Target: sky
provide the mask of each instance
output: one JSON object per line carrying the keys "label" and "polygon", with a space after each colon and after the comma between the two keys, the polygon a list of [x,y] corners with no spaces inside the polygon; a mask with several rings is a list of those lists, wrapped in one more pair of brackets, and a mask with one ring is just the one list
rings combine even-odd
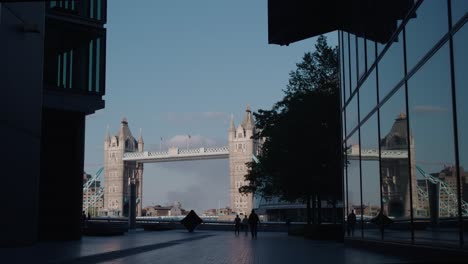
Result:
{"label": "sky", "polygon": [[[248,104],[254,110],[271,108],[273,104],[281,99],[291,71],[295,69],[295,64],[300,61],[305,52],[313,51],[316,37],[286,46],[268,45],[267,1],[238,0],[162,1],[143,0],[130,4],[128,0],[113,0],[108,2],[106,81],[106,108],[86,117],[85,171],[93,175],[103,164],[103,146],[107,125],[111,134],[116,134],[123,116],[127,118],[133,135],[137,138],[141,127],[146,150],[164,150],[171,146],[186,147],[187,134],[191,134],[190,147],[226,146],[230,117],[233,113],[236,124],[240,122]],[[178,200],[185,209],[194,209],[200,213],[209,208],[229,206],[229,166],[228,159],[145,164],[143,180],[143,206],[155,204],[168,204]],[[337,45],[337,33],[327,34],[329,45]]]}

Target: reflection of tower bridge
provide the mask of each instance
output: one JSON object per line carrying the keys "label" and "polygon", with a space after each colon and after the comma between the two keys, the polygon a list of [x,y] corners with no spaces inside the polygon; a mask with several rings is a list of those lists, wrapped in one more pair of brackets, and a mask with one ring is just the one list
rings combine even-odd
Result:
{"label": "reflection of tower bridge", "polygon": [[[420,208],[424,207],[424,204],[429,204],[429,197],[427,184],[435,184],[439,185],[438,202],[439,200],[439,216],[450,216],[458,214],[458,201],[456,191],[451,188],[446,182],[439,178],[427,173],[419,166],[415,165],[415,167],[426,182],[424,186],[417,185],[418,204],[415,206]],[[386,160],[399,159],[403,160],[408,159],[408,151],[404,150],[381,150],[380,155],[378,149],[359,149],[359,145],[354,145],[347,151],[346,155],[348,160],[372,160]],[[468,217],[468,203],[462,199],[462,214]],[[395,185],[398,179],[393,179]],[[441,196],[448,198],[446,199],[440,199]],[[412,177],[416,176],[414,172],[412,172],[413,176]],[[387,196],[391,196],[389,193]]]}
{"label": "reflection of tower bridge", "polygon": [[[242,121],[236,129],[232,117],[229,130],[229,146],[185,149],[172,147],[165,151],[144,151],[144,144],[141,132],[138,141],[133,137],[126,119],[122,120],[118,135],[112,136],[107,132],[104,145],[104,174],[105,188],[99,189],[95,196],[88,198],[83,205],[85,209],[95,204],[99,197],[104,197],[104,211],[100,213],[115,216],[129,215],[130,184],[134,182],[136,189],[137,216],[141,216],[142,206],[143,163],[150,163],[214,159],[229,159],[230,175],[230,206],[234,212],[247,214],[252,209],[253,205],[252,195],[241,195],[238,190],[240,186],[245,185],[244,177],[247,171],[245,163],[252,161],[252,157],[257,151],[259,145],[257,141],[252,139],[255,130],[253,117],[249,106]],[[96,181],[101,173],[101,171],[91,178],[89,185]],[[84,190],[90,186],[84,186]]]}

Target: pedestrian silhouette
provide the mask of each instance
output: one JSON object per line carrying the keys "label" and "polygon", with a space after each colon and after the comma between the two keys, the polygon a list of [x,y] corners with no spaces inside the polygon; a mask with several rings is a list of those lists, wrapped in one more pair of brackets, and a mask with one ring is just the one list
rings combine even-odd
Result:
{"label": "pedestrian silhouette", "polygon": [[235,225],[235,234],[236,236],[240,234],[240,230],[241,220],[239,216],[240,215],[236,215],[236,217],[234,221]]}
{"label": "pedestrian silhouette", "polygon": [[82,214],[82,220],[81,218],[82,222],[82,227],[85,228],[86,226],[87,221],[87,217],[85,213],[85,211],[83,211]]}
{"label": "pedestrian silhouette", "polygon": [[244,215],[244,217],[242,221],[242,228],[243,228],[245,232],[245,236],[249,235],[248,234],[248,224],[249,224],[248,220],[247,215]]}
{"label": "pedestrian silhouette", "polygon": [[257,228],[259,221],[260,221],[258,216],[255,212],[253,208],[249,216],[248,220],[250,228],[252,239],[257,239]]}
{"label": "pedestrian silhouette", "polygon": [[354,232],[356,221],[356,216],[354,212],[354,210],[352,210],[352,211],[347,217],[347,230],[348,236],[354,236]]}

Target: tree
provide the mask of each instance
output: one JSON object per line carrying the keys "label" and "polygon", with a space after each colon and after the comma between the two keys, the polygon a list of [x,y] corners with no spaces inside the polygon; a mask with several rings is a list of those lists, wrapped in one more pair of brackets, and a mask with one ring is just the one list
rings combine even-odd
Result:
{"label": "tree", "polygon": [[276,197],[286,201],[303,201],[307,203],[308,221],[309,225],[312,217],[310,205],[312,198],[319,197],[327,199],[340,199],[341,185],[340,115],[338,89],[339,84],[338,73],[338,53],[337,48],[329,47],[324,36],[320,36],[315,46],[316,50],[312,53],[305,53],[301,62],[296,64],[297,69],[291,72],[289,82],[284,92],[284,98],[273,106],[271,110],[260,110],[255,113],[257,131],[253,138],[264,140],[257,163],[253,162],[247,164],[249,169],[246,179],[249,184],[240,188],[241,193],[254,193],[268,199]]}

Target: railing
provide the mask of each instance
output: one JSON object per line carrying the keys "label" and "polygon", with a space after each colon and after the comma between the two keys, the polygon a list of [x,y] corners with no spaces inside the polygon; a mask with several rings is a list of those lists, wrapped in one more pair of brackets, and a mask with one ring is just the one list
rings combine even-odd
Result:
{"label": "railing", "polygon": [[[406,159],[408,158],[408,154],[406,150],[382,150],[381,153],[381,158],[384,159]],[[379,150],[377,149],[361,149],[361,159],[368,160],[374,160],[379,158]],[[359,147],[353,147],[348,150],[346,154],[347,154],[347,156],[348,160],[357,159],[359,158]]]}
{"label": "railing", "polygon": [[155,152],[151,151],[139,152],[126,152],[123,156],[123,160],[143,160],[162,161],[166,160],[189,159],[195,159],[199,158],[201,159],[211,157],[218,157],[222,156],[229,155],[229,147],[218,147],[214,148],[201,148],[187,149],[171,148],[167,151],[163,151]]}
{"label": "railing", "polygon": [[198,154],[200,153],[200,149],[179,149],[178,152],[178,154]]}

